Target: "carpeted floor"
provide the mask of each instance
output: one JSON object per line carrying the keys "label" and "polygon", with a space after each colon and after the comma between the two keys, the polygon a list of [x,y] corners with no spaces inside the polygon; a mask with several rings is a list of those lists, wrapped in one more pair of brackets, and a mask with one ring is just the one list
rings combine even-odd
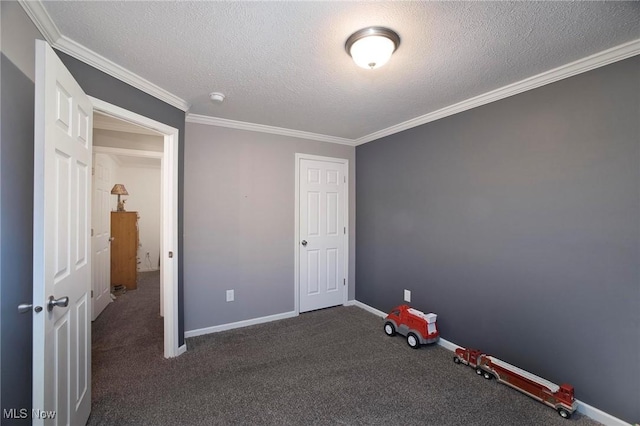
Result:
{"label": "carpeted floor", "polygon": [[93,324],[93,349],[92,412],[88,425],[305,425],[316,424],[363,425],[598,425],[594,421],[577,413],[569,420],[564,420],[553,410],[503,385],[482,379],[470,368],[453,364],[451,352],[434,345],[415,350],[409,348],[401,336],[387,337],[383,332],[381,319],[357,307],[339,307],[303,314],[295,318],[188,339],[188,352],[168,361],[162,357],[162,319],[158,316],[159,296],[159,273],[142,273],[138,290],[127,293],[111,304]]}

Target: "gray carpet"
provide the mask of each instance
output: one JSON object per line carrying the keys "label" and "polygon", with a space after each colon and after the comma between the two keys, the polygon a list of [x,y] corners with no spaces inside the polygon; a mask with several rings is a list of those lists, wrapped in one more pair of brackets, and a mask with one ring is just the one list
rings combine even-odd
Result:
{"label": "gray carpet", "polygon": [[434,345],[415,350],[409,348],[401,336],[387,337],[382,330],[382,319],[356,307],[340,307],[303,314],[295,318],[188,339],[188,352],[169,361],[162,357],[162,320],[158,314],[159,290],[158,273],[144,273],[138,290],[126,293],[109,306],[93,325],[93,386],[92,411],[88,425],[298,425],[321,424],[356,425],[597,425],[594,421],[577,413],[569,420],[564,420],[553,410],[503,385],[482,379],[470,368],[453,364],[451,352]]}

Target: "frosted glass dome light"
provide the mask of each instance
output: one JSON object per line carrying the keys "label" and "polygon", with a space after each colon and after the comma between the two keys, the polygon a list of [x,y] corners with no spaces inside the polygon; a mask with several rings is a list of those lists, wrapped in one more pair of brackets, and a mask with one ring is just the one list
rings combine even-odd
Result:
{"label": "frosted glass dome light", "polygon": [[370,27],[358,31],[350,36],[345,43],[345,48],[356,64],[361,67],[367,69],[375,69],[384,65],[390,58],[394,51],[398,48],[400,41],[398,34],[391,30],[383,27]]}

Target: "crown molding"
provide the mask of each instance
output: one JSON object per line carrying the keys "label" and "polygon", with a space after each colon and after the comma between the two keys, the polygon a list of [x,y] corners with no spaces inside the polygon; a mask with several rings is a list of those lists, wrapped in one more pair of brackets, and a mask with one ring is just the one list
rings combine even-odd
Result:
{"label": "crown molding", "polygon": [[332,143],[354,146],[355,140],[327,135],[320,134],[278,127],[232,120],[202,115],[187,113],[186,122],[190,123],[201,124],[251,131],[280,135]]}
{"label": "crown molding", "polygon": [[19,3],[40,32],[44,36],[46,41],[53,45],[61,37],[61,33],[40,1],[36,1],[18,0]]}
{"label": "crown molding", "polygon": [[460,102],[372,133],[356,139],[349,139],[282,128],[262,125],[194,114],[187,114],[186,122],[239,129],[302,138],[347,145],[356,146],[388,136],[477,107],[484,105],[564,79],[640,54],[640,38],[542,73]]}
{"label": "crown molding", "polygon": [[[452,115],[524,92],[640,54],[640,39],[637,39],[511,84],[386,128],[355,139],[351,139],[258,124],[187,113],[186,122],[238,129],[280,135],[353,146],[357,146],[378,139]],[[31,1],[25,0],[18,0],[25,11],[48,42],[55,48],[183,111],[187,112],[190,106],[188,102],[169,92],[61,34],[40,0]]]}
{"label": "crown molding", "polygon": [[527,91],[600,67],[640,54],[640,38],[553,69],[466,100],[418,117],[400,123],[359,138],[354,141],[356,146],[446,117]]}
{"label": "crown molding", "polygon": [[34,1],[18,0],[27,14],[48,42],[55,48],[85,63],[158,99],[186,112],[190,106],[186,101],[119,65],[61,34],[51,17],[46,10],[41,0]]}
{"label": "crown molding", "polygon": [[101,71],[140,90],[181,110],[186,112],[190,106],[186,101],[143,78],[121,66],[98,54],[65,36],[61,36],[53,46],[57,49]]}

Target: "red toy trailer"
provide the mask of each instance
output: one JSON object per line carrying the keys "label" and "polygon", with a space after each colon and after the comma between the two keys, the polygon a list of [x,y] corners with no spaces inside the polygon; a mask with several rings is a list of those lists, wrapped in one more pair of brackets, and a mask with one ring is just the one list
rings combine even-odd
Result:
{"label": "red toy trailer", "polygon": [[407,305],[400,305],[392,310],[385,319],[384,326],[384,330],[387,335],[392,336],[397,333],[406,336],[408,345],[412,348],[418,349],[423,344],[428,344],[436,342],[439,338],[439,333],[437,329],[437,315],[433,313],[426,314],[418,310],[411,308]]}
{"label": "red toy trailer", "polygon": [[496,378],[498,382],[505,384],[555,409],[561,417],[568,418],[577,410],[577,403],[574,397],[574,387],[568,384],[557,385],[551,382],[491,356],[487,355],[476,349],[459,348],[455,350],[454,362],[467,365],[476,369],[476,373],[487,379]]}

